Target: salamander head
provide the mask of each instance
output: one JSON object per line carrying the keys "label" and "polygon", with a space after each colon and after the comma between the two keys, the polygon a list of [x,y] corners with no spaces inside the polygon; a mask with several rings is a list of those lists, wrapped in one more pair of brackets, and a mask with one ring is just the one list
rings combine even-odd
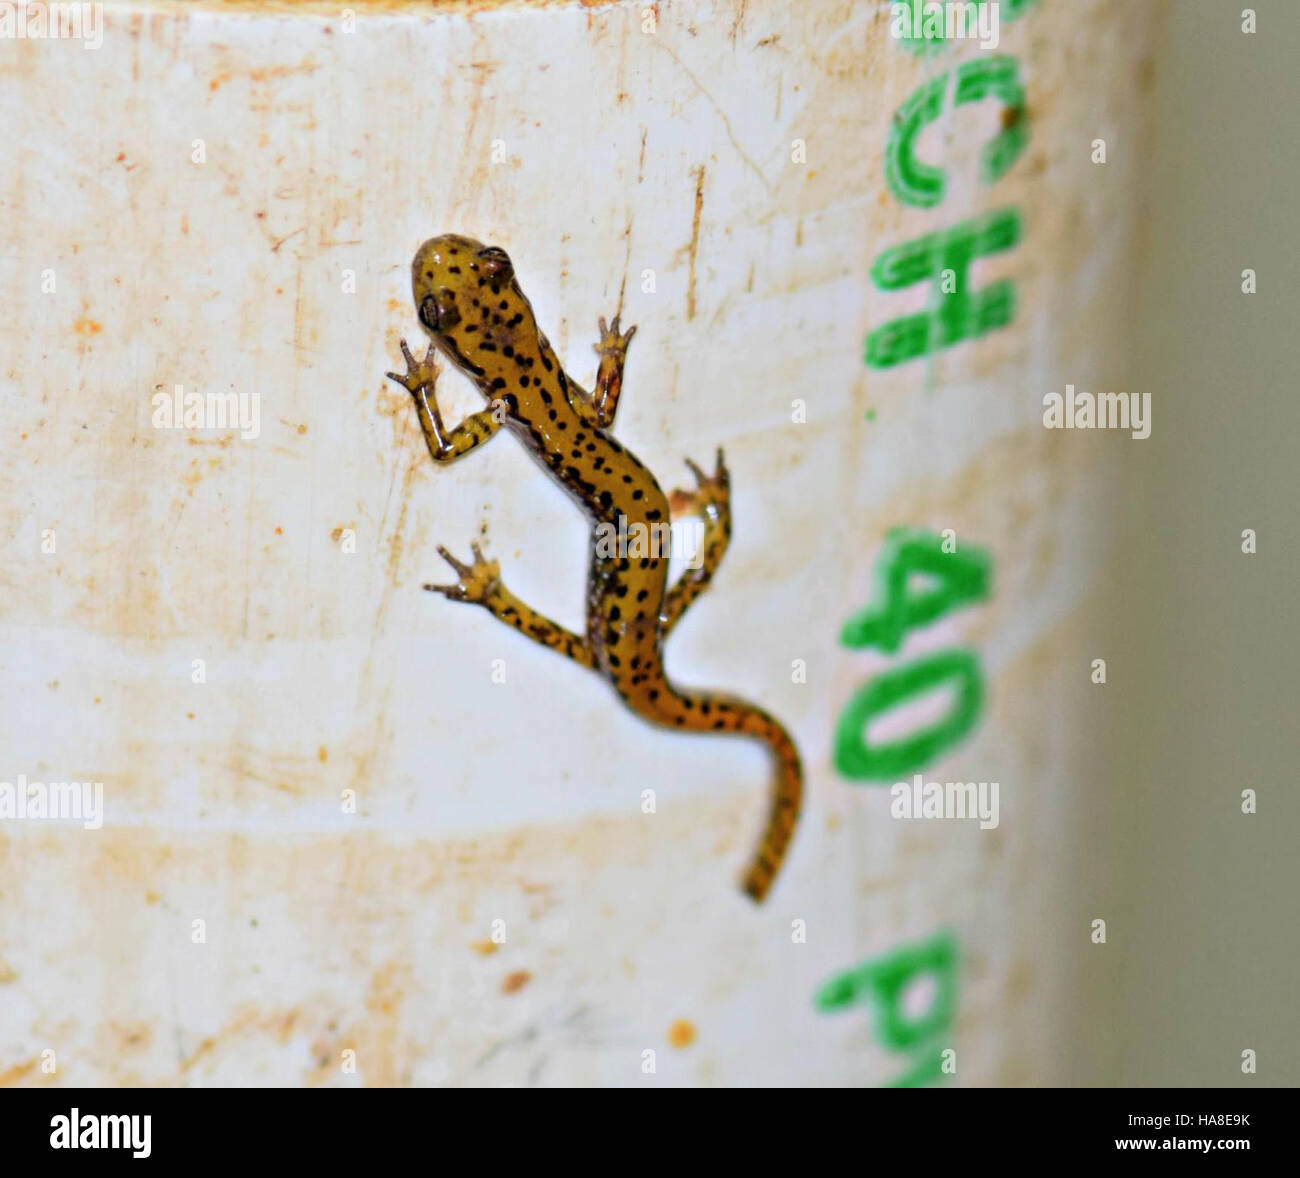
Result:
{"label": "salamander head", "polygon": [[494,378],[511,375],[519,370],[512,361],[515,355],[533,357],[538,351],[538,334],[531,306],[518,286],[511,261],[504,250],[461,236],[448,234],[428,240],[418,249],[412,264],[413,297],[421,323],[440,350],[461,370],[486,389],[492,387]]}

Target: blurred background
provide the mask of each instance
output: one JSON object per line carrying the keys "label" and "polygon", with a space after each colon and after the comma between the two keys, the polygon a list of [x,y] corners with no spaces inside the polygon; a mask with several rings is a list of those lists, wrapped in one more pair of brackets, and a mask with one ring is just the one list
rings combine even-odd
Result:
{"label": "blurred background", "polygon": [[[1150,440],[1122,448],[1125,502],[1113,575],[1112,618],[1126,667],[1096,696],[1095,741],[1103,765],[1087,838],[1106,850],[1097,864],[1127,931],[1109,947],[1123,965],[1118,974],[1086,957],[1081,965],[1079,1042],[1091,1053],[1092,1082],[1123,1085],[1300,1085],[1300,1022],[1292,1010],[1300,963],[1300,798],[1296,786],[1300,668],[1296,604],[1300,573],[1297,501],[1300,419],[1297,407],[1300,139],[1295,133],[1300,7],[1285,1],[1254,3],[1258,32],[1241,35],[1243,4],[1184,0],[1166,13],[1153,98],[1155,130],[1143,194],[1144,245],[1135,315],[1133,386],[1152,391],[1154,424]],[[1249,1047],[1259,1053],[1256,1077],[1227,1065]],[[1243,555],[1241,533],[1250,527],[1258,534],[1258,553]],[[1244,789],[1258,794],[1258,815],[1240,814]],[[1257,273],[1258,294],[1242,294],[1242,270]],[[1087,997],[1106,994],[1105,1008]]]}

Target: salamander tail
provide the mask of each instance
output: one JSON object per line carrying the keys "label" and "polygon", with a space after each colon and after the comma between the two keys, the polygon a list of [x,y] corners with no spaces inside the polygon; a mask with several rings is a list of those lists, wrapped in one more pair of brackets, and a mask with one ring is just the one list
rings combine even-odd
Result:
{"label": "salamander tail", "polygon": [[796,745],[786,729],[770,715],[755,708],[750,711],[752,728],[747,729],[768,743],[772,751],[775,769],[769,813],[759,846],[744,876],[743,889],[756,902],[762,902],[781,867],[796,826],[801,806],[803,777],[801,763]]}
{"label": "salamander tail", "polygon": [[798,820],[802,799],[803,774],[798,750],[790,734],[778,720],[757,706],[727,695],[677,690],[665,681],[652,694],[650,707],[638,706],[637,710],[654,722],[671,729],[747,735],[767,743],[773,752],[775,775],[767,821],[758,846],[743,877],[743,890],[756,902],[763,901],[781,867]]}

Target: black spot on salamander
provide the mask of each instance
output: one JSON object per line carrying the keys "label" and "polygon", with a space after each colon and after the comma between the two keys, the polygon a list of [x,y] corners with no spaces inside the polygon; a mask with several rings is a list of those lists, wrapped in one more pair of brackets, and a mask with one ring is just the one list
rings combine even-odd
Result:
{"label": "black spot on salamander", "polygon": [[449,266],[449,273],[456,274],[458,275],[462,273],[461,268],[457,266]]}
{"label": "black spot on salamander", "polygon": [[644,601],[648,595],[648,590],[644,589],[638,590],[637,599],[638,602]]}
{"label": "black spot on salamander", "polygon": [[725,728],[727,723],[725,719],[718,719],[713,724],[713,730],[719,730]]}
{"label": "black spot on salamander", "polygon": [[514,355],[513,347],[508,344],[502,348],[502,353],[505,357],[510,358]]}
{"label": "black spot on salamander", "polygon": [[634,491],[632,497],[635,500],[640,500],[643,496],[643,492],[640,488]]}
{"label": "black spot on salamander", "polygon": [[496,350],[495,344],[485,340],[480,345],[480,350],[490,352],[495,352]]}
{"label": "black spot on salamander", "polygon": [[467,334],[477,332],[479,328],[477,324],[467,324],[464,329]]}
{"label": "black spot on salamander", "polygon": [[621,610],[619,606],[613,605],[610,610],[609,615],[610,622],[617,622],[621,617]]}
{"label": "black spot on salamander", "polygon": [[543,353],[541,359],[543,366],[547,372],[552,372],[553,366],[547,355]]}
{"label": "black spot on salamander", "polygon": [[433,279],[433,272],[430,270],[426,270],[425,277],[429,279]]}
{"label": "black spot on salamander", "polygon": [[500,377],[497,377],[493,379],[491,387],[495,389],[503,389],[506,387],[506,383],[504,379]]}
{"label": "black spot on salamander", "polygon": [[557,412],[554,408],[548,411],[548,417],[553,423],[557,418]]}
{"label": "black spot on salamander", "polygon": [[520,377],[519,382],[520,387],[524,388],[528,387],[530,383],[530,378],[525,375]]}
{"label": "black spot on salamander", "polygon": [[512,412],[518,411],[518,401],[514,394],[506,393],[503,399],[509,407]]}
{"label": "black spot on salamander", "polygon": [[660,694],[659,689],[651,689],[648,694],[648,697],[652,703],[657,700]]}
{"label": "black spot on salamander", "polygon": [[553,399],[549,393],[544,390],[540,390],[540,395],[543,403],[549,405],[552,403]]}
{"label": "black spot on salamander", "polygon": [[656,521],[660,519],[662,514],[659,509],[655,509],[646,513],[647,520],[652,521]]}
{"label": "black spot on salamander", "polygon": [[633,481],[630,475],[625,474],[621,477],[624,484],[629,484]]}

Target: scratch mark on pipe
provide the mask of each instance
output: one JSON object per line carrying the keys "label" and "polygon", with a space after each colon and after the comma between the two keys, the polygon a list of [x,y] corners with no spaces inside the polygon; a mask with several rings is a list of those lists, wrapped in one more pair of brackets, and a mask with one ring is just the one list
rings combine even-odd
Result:
{"label": "scratch mark on pipe", "polygon": [[720,119],[731,143],[742,160],[759,179],[767,191],[772,191],[773,186],[761,169],[741,146],[735,134],[727,114],[694,74],[668,46],[658,39],[652,39],[653,44],[666,52],[694,84],[696,88],[713,107]]}
{"label": "scratch mark on pipe", "polygon": [[695,172],[696,180],[692,233],[689,249],[689,277],[687,295],[687,320],[693,320],[696,310],[696,267],[704,192],[705,166],[701,165]]}

